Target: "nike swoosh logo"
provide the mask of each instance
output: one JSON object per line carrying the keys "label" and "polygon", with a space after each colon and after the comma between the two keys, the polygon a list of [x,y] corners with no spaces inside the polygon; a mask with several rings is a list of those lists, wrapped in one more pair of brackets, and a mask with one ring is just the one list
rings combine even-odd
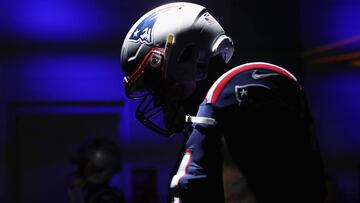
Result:
{"label": "nike swoosh logo", "polygon": [[252,74],[252,78],[256,80],[259,79],[265,78],[267,77],[279,75],[278,73],[269,73],[259,74],[258,75],[257,70],[254,70]]}

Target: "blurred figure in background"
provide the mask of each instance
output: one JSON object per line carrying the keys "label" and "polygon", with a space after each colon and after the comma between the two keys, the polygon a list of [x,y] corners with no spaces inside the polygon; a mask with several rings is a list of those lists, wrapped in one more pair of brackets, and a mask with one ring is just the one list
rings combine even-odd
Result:
{"label": "blurred figure in background", "polygon": [[77,167],[75,172],[69,177],[68,182],[69,198],[70,196],[71,203],[124,203],[125,201],[122,192],[115,188],[109,186],[109,182],[114,174],[121,170],[121,154],[116,144],[111,141],[103,139],[97,139],[83,145],[78,152],[74,161]]}

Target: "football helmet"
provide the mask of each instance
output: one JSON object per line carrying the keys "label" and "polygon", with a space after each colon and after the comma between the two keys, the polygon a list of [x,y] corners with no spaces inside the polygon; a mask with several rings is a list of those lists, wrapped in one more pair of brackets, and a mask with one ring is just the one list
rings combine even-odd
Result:
{"label": "football helmet", "polygon": [[[234,51],[233,43],[230,37],[226,36],[222,27],[203,6],[191,3],[180,2],[176,3],[165,4],[150,11],[140,18],[130,29],[123,43],[121,51],[121,62],[124,75],[123,83],[125,88],[126,96],[133,99],[142,99],[136,111],[136,118],[147,127],[163,135],[169,136],[176,132],[180,132],[184,126],[185,121],[185,117],[182,106],[183,100],[190,96],[195,90],[197,81],[205,79],[207,74],[207,66],[211,58],[220,54],[225,62],[229,61]],[[160,112],[164,112],[164,127],[162,127],[151,119]]]}

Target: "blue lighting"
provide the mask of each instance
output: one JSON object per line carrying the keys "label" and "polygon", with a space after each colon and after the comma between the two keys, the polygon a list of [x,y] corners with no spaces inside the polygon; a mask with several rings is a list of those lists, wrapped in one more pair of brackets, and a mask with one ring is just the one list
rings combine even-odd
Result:
{"label": "blue lighting", "polygon": [[351,37],[360,34],[360,1],[348,1],[345,4],[346,0],[343,4],[337,4],[334,7],[333,11],[329,17],[329,21],[331,22],[329,27],[329,31],[330,37],[334,40],[340,40],[342,39]]}
{"label": "blue lighting", "polygon": [[341,70],[328,73],[323,73],[308,83],[307,93],[309,94],[310,102],[317,129],[323,146],[323,150],[330,154],[338,156],[350,156],[360,153],[360,138],[358,134],[360,130],[360,125],[356,124],[360,122],[360,106],[358,105],[360,102],[360,71],[355,69],[351,70],[350,67],[346,72]]}
{"label": "blue lighting", "polygon": [[22,58],[13,64],[14,67],[7,70],[6,74],[9,75],[8,80],[6,84],[14,87],[6,93],[7,97],[13,100],[33,100],[37,101],[68,100],[111,100],[122,100],[124,96],[122,86],[122,74],[117,55],[112,55],[69,53],[70,54],[40,55],[33,55]]}
{"label": "blue lighting", "polygon": [[6,22],[3,22],[6,26],[5,32],[25,39],[52,40],[78,40],[91,39],[105,37],[109,37],[123,28],[119,23],[126,12],[110,12],[109,9],[119,8],[123,8],[122,3],[116,3],[116,5],[110,5],[115,2],[105,2],[99,5],[99,4],[91,1],[73,0],[51,0],[47,1],[35,0],[30,1],[24,0],[16,0],[14,1],[4,3],[6,7]]}
{"label": "blue lighting", "polygon": [[354,0],[328,1],[323,0],[318,1],[301,1],[301,26],[303,45],[306,48],[310,48],[325,44],[332,43],[359,35],[360,35],[360,1]]}

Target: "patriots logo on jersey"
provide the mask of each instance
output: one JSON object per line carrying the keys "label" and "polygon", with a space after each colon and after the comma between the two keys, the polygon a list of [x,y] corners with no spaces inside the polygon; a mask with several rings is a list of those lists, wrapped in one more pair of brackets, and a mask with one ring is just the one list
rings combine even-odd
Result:
{"label": "patriots logo on jersey", "polygon": [[247,85],[243,86],[236,85],[235,88],[235,95],[237,102],[238,100],[238,105],[240,106],[244,97],[247,96],[248,92],[249,91],[245,88],[249,87]]}
{"label": "patriots logo on jersey", "polygon": [[238,102],[239,107],[240,106],[243,100],[247,97],[248,97],[250,92],[257,92],[261,90],[270,90],[271,88],[265,85],[259,84],[247,84],[245,85],[236,85],[235,88],[235,97]]}
{"label": "patriots logo on jersey", "polygon": [[144,44],[150,45],[153,43],[152,38],[152,29],[157,18],[157,14],[155,13],[153,13],[148,16],[139,24],[131,35],[129,39],[130,41],[137,42],[146,43]]}

